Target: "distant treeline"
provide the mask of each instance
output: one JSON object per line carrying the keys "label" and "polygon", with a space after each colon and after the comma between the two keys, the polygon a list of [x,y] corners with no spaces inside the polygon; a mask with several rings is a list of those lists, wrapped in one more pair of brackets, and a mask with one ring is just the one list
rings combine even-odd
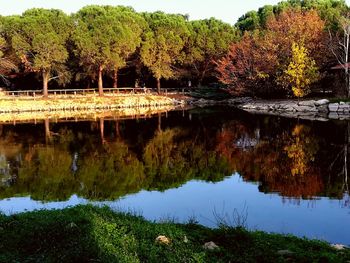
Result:
{"label": "distant treeline", "polygon": [[[347,88],[350,84],[347,64],[349,59],[350,20],[347,18],[349,9],[344,0],[288,0],[273,6],[265,6],[257,11],[249,12],[240,18],[234,27],[214,18],[202,20],[189,21],[187,16],[179,14],[166,14],[162,12],[146,13],[137,13],[131,7],[117,6],[86,6],[74,14],[68,15],[59,10],[38,8],[27,10],[21,15],[0,17],[0,73],[2,77],[2,85],[12,89],[27,89],[42,83],[44,97],[47,96],[49,82],[51,87],[98,87],[100,95],[103,95],[103,85],[110,87],[144,85],[155,87],[160,91],[161,81],[168,80],[165,86],[200,86],[220,82],[223,88],[236,95],[251,95],[270,96],[294,94],[299,97],[307,95],[313,86],[320,87],[328,82],[334,84],[334,75],[346,77]],[[335,65],[344,70],[338,71],[329,70]]]}

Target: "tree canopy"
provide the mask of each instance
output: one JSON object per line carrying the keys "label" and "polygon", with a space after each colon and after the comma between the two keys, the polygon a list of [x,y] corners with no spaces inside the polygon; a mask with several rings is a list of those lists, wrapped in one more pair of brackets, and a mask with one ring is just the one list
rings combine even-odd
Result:
{"label": "tree canopy", "polygon": [[[44,96],[48,96],[48,84],[50,80],[58,80],[55,88],[67,84],[71,87],[89,87],[96,82],[101,96],[104,86],[117,88],[121,85],[138,85],[140,79],[143,86],[157,87],[159,93],[162,80],[164,87],[184,87],[184,83],[191,81],[196,87],[208,86],[212,83],[220,83],[219,87],[235,95],[250,94],[267,97],[290,95],[290,86],[281,81],[289,65],[293,55],[292,43],[303,46],[319,71],[321,77],[312,85],[320,87],[336,76],[330,70],[333,66],[349,62],[346,55],[350,45],[344,44],[341,40],[349,34],[345,29],[350,28],[349,9],[344,0],[287,0],[274,5],[267,5],[247,13],[240,17],[234,26],[214,18],[199,20],[192,20],[186,15],[159,12],[147,13],[138,13],[130,7],[89,5],[69,16],[58,10],[37,8],[28,10],[21,15],[0,17],[0,75],[7,78],[3,78],[3,84],[14,89],[24,89],[19,80],[27,77],[33,82],[25,82],[36,86],[33,75],[41,75]],[[349,79],[349,70],[344,69],[342,75]]]}
{"label": "tree canopy", "polygon": [[21,16],[13,16],[5,19],[5,29],[11,42],[12,47],[19,58],[26,71],[38,73],[42,75],[43,85],[43,94],[46,98],[48,94],[48,82],[54,78],[59,80],[63,83],[66,79],[65,77],[66,73],[65,63],[68,58],[68,52],[66,46],[66,42],[70,34],[72,26],[68,16],[61,11],[53,9],[49,10],[45,9],[36,8],[25,11]]}
{"label": "tree canopy", "polygon": [[177,72],[175,66],[178,64],[182,64],[185,58],[184,49],[185,44],[190,33],[186,24],[186,21],[184,17],[180,15],[168,15],[162,12],[157,12],[153,13],[145,13],[144,16],[148,24],[148,28],[144,35],[144,40],[140,50],[141,59],[144,65],[148,67],[157,81],[157,89],[160,93],[160,80],[163,78],[168,79],[177,77]]}

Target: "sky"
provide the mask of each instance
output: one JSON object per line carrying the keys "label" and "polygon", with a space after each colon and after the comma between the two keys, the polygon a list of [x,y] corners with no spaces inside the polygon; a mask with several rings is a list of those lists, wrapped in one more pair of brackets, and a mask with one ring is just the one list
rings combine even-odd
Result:
{"label": "sky", "polygon": [[[213,17],[220,19],[227,23],[234,24],[241,15],[251,10],[256,10],[260,7],[269,4],[273,5],[281,1],[279,0],[0,0],[0,15],[7,15],[20,14],[27,9],[35,7],[50,8],[55,8],[60,9],[69,14],[78,10],[85,5],[97,4],[102,5],[124,5],[133,7],[137,12],[148,11],[163,11],[167,13],[174,13],[189,14],[191,20],[202,19]],[[350,4],[350,0],[346,1]]]}

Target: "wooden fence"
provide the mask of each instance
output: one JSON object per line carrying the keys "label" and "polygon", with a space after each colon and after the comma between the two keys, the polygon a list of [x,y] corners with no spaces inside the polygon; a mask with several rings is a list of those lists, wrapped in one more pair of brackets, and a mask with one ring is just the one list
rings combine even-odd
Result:
{"label": "wooden fence", "polygon": [[[53,98],[58,97],[65,97],[70,96],[68,97],[89,96],[98,96],[98,89],[52,89],[48,91],[48,95]],[[103,88],[105,96],[118,95],[143,94],[157,94],[156,90],[147,88],[144,89],[142,88],[122,87],[124,88]],[[26,97],[31,98],[42,97],[42,90],[12,90],[14,91],[6,90],[2,90],[0,94],[5,98]],[[189,90],[184,88],[167,88],[165,89],[161,89],[161,94],[166,96],[176,94],[185,94],[189,92]]]}

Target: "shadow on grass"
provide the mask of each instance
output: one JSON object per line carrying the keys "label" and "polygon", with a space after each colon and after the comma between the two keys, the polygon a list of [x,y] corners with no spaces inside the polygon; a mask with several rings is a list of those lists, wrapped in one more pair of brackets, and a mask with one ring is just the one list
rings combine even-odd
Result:
{"label": "shadow on grass", "polygon": [[[176,224],[172,222],[162,223],[154,223],[145,221],[142,217],[123,213],[116,213],[107,208],[101,208],[90,206],[79,206],[62,210],[42,211],[32,212],[9,216],[0,215],[0,262],[178,262],[311,262],[345,262],[350,259],[349,250],[337,251],[324,242],[307,240],[289,236],[273,235],[261,232],[250,232],[242,228],[225,227],[216,229],[209,229],[192,222],[185,224]],[[211,251],[203,249],[203,243],[213,240],[220,248]],[[171,240],[169,245],[160,244],[154,241],[158,235],[164,235]],[[292,253],[287,256],[277,254],[278,250],[291,250]]]}

